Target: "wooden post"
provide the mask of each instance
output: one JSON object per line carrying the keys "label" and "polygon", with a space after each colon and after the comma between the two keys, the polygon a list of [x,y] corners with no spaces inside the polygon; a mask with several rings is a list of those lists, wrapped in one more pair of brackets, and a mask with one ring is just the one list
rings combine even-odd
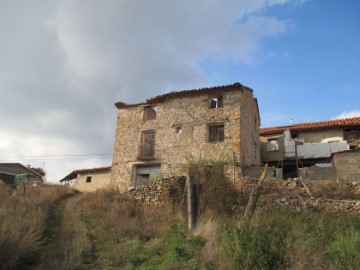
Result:
{"label": "wooden post", "polygon": [[295,143],[295,154],[296,164],[297,176],[295,177],[299,177],[300,176],[299,171],[299,161],[298,157],[297,148],[296,141]]}
{"label": "wooden post", "polygon": [[266,173],[268,166],[268,164],[266,163],[263,171],[259,179],[257,186],[253,188],[253,189],[250,195],[249,199],[244,216],[246,218],[250,216],[253,212],[256,206],[256,202],[258,198],[261,188],[265,179]]}
{"label": "wooden post", "polygon": [[193,229],[194,221],[193,216],[194,218],[193,200],[193,181],[193,177],[189,175],[187,175],[186,178],[186,182],[187,200],[187,213],[188,223],[188,227],[190,230]]}

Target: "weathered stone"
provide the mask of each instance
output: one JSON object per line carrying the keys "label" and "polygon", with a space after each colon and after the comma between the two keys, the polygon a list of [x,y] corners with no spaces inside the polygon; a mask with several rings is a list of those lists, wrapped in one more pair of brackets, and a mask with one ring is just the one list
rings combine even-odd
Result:
{"label": "weathered stone", "polygon": [[[118,102],[118,119],[115,138],[112,172],[111,180],[113,184],[119,186],[120,191],[125,191],[137,181],[136,177],[138,168],[145,165],[159,166],[161,176],[165,178],[177,175],[185,175],[187,171],[188,157],[225,161],[229,163],[224,172],[236,180],[240,179],[239,166],[247,166],[260,165],[259,118],[257,102],[253,95],[252,90],[237,83],[224,87],[217,87],[177,93],[173,93],[163,96],[153,98],[142,104],[126,105]],[[213,99],[221,99],[221,105],[211,108],[210,104]],[[152,120],[144,120],[145,113],[156,109],[156,113],[152,112]],[[150,144],[151,148],[149,152],[140,150],[148,149]],[[155,143],[145,143],[146,139]],[[151,178],[150,172],[147,177]]]}

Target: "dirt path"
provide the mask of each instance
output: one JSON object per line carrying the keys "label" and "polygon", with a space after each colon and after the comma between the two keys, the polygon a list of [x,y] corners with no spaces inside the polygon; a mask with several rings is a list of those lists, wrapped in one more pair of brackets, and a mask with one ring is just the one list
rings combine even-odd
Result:
{"label": "dirt path", "polygon": [[81,195],[77,193],[71,193],[54,202],[49,208],[44,235],[46,241],[39,265],[36,266],[32,269],[78,269],[81,264],[82,266],[83,255],[87,250],[91,250],[91,245],[87,230],[81,214],[81,209],[79,206],[79,200],[81,199]]}

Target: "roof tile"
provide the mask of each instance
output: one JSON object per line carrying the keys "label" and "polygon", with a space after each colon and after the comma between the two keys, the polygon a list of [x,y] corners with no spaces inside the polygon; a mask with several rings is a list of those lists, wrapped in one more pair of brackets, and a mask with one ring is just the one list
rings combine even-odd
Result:
{"label": "roof tile", "polygon": [[260,135],[264,135],[283,132],[284,131],[288,129],[289,130],[304,130],[316,128],[337,127],[341,127],[360,126],[360,117],[355,117],[353,118],[339,119],[324,121],[314,122],[302,123],[293,125],[283,126],[270,127],[262,128],[260,130]]}

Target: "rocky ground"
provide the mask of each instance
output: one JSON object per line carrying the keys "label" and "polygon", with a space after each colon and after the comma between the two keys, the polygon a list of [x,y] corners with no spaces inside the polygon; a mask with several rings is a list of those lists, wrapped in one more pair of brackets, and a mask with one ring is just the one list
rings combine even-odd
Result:
{"label": "rocky ground", "polygon": [[[356,182],[348,183],[342,183],[331,181],[315,181],[305,182],[305,187],[299,179],[292,179],[285,181],[265,181],[257,203],[257,208],[265,209],[272,208],[289,208],[295,211],[305,211],[308,209],[325,211],[333,213],[339,213],[360,214],[360,183]],[[250,193],[252,189],[257,183],[257,181],[251,180],[245,180],[240,188],[241,192],[245,196]]]}

